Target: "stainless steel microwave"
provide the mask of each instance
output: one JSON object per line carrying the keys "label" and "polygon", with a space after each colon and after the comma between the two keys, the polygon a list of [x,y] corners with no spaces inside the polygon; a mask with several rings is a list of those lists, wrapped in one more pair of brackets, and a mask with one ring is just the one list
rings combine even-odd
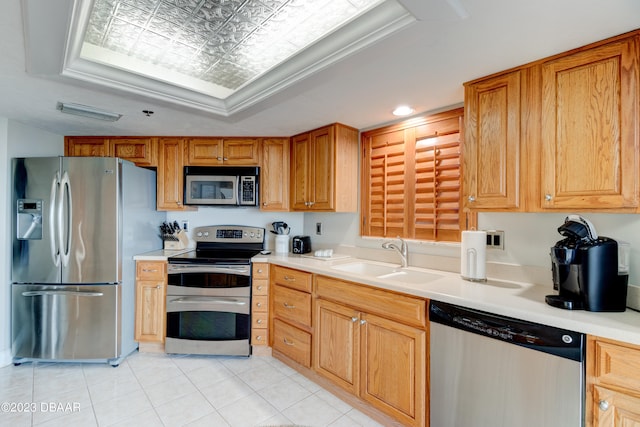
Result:
{"label": "stainless steel microwave", "polygon": [[239,206],[258,206],[259,167],[207,166],[185,166],[184,171],[184,205],[216,205]]}

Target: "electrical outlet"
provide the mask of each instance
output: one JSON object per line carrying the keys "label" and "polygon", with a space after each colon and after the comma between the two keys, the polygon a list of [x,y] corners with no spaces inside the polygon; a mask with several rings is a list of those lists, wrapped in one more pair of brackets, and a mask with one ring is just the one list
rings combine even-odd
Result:
{"label": "electrical outlet", "polygon": [[487,247],[491,249],[497,249],[504,250],[504,231],[500,230],[487,230]]}
{"label": "electrical outlet", "polygon": [[189,227],[189,221],[185,220],[183,220],[182,223],[182,228],[184,231],[188,231]]}
{"label": "electrical outlet", "polygon": [[322,235],[322,224],[323,223],[320,222],[316,223],[316,235]]}

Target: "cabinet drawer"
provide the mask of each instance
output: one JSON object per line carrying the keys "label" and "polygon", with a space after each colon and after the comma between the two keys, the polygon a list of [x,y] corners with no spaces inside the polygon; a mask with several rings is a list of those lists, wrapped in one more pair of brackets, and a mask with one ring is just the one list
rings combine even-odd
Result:
{"label": "cabinet drawer", "polygon": [[624,346],[602,341],[595,341],[595,375],[598,379],[598,383],[604,385],[611,385],[626,388],[633,391],[640,392],[640,348],[636,346]]}
{"label": "cabinet drawer", "polygon": [[257,295],[268,295],[268,280],[264,279],[255,279],[255,277],[252,281],[252,292],[254,296]]}
{"label": "cabinet drawer", "polygon": [[277,319],[274,319],[273,338],[273,348],[285,355],[294,361],[306,367],[311,367],[311,334],[294,327]]}
{"label": "cabinet drawer", "polygon": [[317,297],[328,299],[374,314],[414,326],[425,328],[427,320],[427,300],[361,285],[323,276],[316,276],[315,283]]}
{"label": "cabinet drawer", "polygon": [[268,312],[268,296],[253,296],[252,299],[252,313],[255,312]]}
{"label": "cabinet drawer", "polygon": [[266,329],[252,329],[251,338],[251,345],[256,346],[263,346],[268,345],[268,330]]}
{"label": "cabinet drawer", "polygon": [[312,274],[292,269],[276,266],[274,266],[273,273],[273,282],[291,288],[307,292],[311,292],[312,284]]}
{"label": "cabinet drawer", "polygon": [[265,263],[256,263],[252,265],[252,275],[254,279],[268,279],[269,275],[269,264]]}
{"label": "cabinet drawer", "polygon": [[268,313],[264,312],[254,312],[256,313],[252,313],[252,328],[268,328]]}
{"label": "cabinet drawer", "polygon": [[273,297],[273,315],[276,317],[298,323],[305,326],[311,326],[311,295],[307,293],[287,288],[279,285],[275,285]]}
{"label": "cabinet drawer", "polygon": [[148,280],[165,281],[166,277],[166,262],[160,261],[136,261],[136,280]]}

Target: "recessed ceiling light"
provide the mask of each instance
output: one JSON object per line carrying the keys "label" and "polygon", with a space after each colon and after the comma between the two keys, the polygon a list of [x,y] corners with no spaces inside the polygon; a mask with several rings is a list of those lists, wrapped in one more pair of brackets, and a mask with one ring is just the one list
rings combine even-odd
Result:
{"label": "recessed ceiling light", "polygon": [[405,116],[410,114],[414,112],[414,109],[409,106],[405,105],[402,105],[395,108],[397,109],[393,110],[393,114],[397,116]]}
{"label": "recessed ceiling light", "polygon": [[78,104],[58,102],[56,106],[57,109],[64,113],[80,116],[107,121],[118,121],[122,116],[122,114],[107,111],[88,106]]}

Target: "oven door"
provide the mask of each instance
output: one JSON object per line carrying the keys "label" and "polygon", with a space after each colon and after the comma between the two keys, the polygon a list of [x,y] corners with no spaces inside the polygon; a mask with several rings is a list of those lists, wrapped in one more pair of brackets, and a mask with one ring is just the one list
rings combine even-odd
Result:
{"label": "oven door", "polygon": [[167,299],[167,328],[165,349],[167,353],[201,354],[214,355],[241,355],[248,356],[250,352],[250,297],[242,297],[193,295],[175,296],[169,295]]}

